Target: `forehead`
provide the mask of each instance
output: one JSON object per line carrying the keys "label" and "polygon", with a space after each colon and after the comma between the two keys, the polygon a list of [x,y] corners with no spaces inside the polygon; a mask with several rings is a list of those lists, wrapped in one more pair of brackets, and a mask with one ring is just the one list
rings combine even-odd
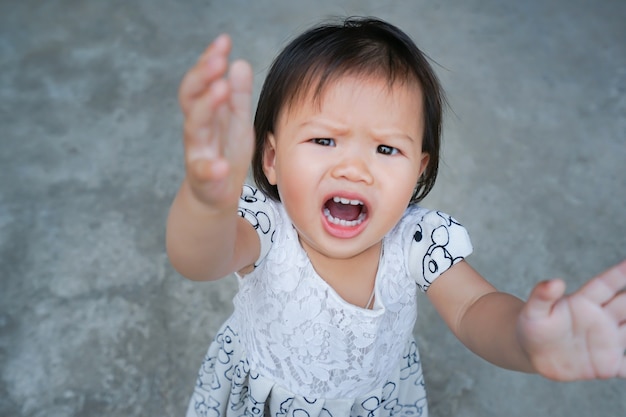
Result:
{"label": "forehead", "polygon": [[407,98],[419,105],[418,111],[422,111],[423,92],[420,84],[415,78],[397,78],[393,80],[386,76],[374,74],[358,74],[346,73],[339,75],[324,78],[318,77],[302,84],[299,88],[286,98],[278,114],[278,119],[294,114],[305,108],[320,111],[327,99],[335,97],[338,91],[345,93],[347,88],[340,88],[349,85],[351,89],[351,97],[356,100],[358,95],[367,87],[369,91],[380,93],[370,96],[374,99],[384,96],[402,100]]}
{"label": "forehead", "polygon": [[359,136],[376,138],[407,136],[420,148],[423,139],[425,118],[422,92],[418,84],[398,82],[389,85],[385,79],[354,77],[340,77],[325,86],[318,94],[314,88],[309,89],[308,93],[301,96],[292,106],[287,107],[279,116],[273,132],[278,141],[286,140],[296,142],[305,136],[322,134]]}

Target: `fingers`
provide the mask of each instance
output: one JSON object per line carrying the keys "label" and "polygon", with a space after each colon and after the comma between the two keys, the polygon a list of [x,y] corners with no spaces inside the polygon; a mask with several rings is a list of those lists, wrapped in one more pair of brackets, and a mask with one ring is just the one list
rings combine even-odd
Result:
{"label": "fingers", "polygon": [[578,292],[579,294],[584,296],[594,302],[601,305],[606,303],[613,299],[617,293],[626,289],[626,259],[619,264],[612,267],[595,277],[582,287]]}
{"label": "fingers", "polygon": [[536,285],[532,291],[522,313],[528,320],[536,320],[550,315],[555,304],[565,293],[565,283],[561,280],[551,280],[542,282]]}
{"label": "fingers", "polygon": [[[216,137],[225,140],[225,134],[229,126],[231,115],[242,125],[251,125],[252,70],[249,64],[242,60],[234,62],[229,69],[228,58],[231,48],[231,39],[226,35],[221,35],[209,46],[197,63],[186,75],[183,80],[179,92],[180,103],[185,117],[185,137],[193,142],[216,145],[211,138]],[[219,154],[219,147],[210,146],[203,150],[205,156],[211,158]]]}
{"label": "fingers", "polygon": [[233,113],[243,122],[248,123],[251,121],[251,100],[253,79],[253,75],[251,67],[246,61],[239,60],[232,63],[229,73],[229,82],[231,89],[231,98],[230,102]]}
{"label": "fingers", "polygon": [[620,292],[604,306],[606,310],[616,321],[618,323],[626,322],[626,292]]}
{"label": "fingers", "polygon": [[192,161],[200,158],[205,159],[215,159],[221,155],[221,142],[226,134],[227,126],[230,121],[230,117],[227,100],[228,100],[230,88],[228,84],[225,80],[218,80],[211,85],[207,93],[195,101],[194,105],[190,108],[185,120],[184,129],[188,160]]}
{"label": "fingers", "polygon": [[184,114],[188,113],[190,107],[196,99],[206,91],[208,85],[224,76],[228,68],[228,58],[231,48],[231,41],[229,36],[224,34],[217,37],[205,51],[196,64],[184,76],[179,89],[179,101]]}
{"label": "fingers", "polygon": [[202,54],[199,59],[199,61],[206,61],[210,56],[218,54],[227,55],[229,54],[232,46],[232,42],[230,36],[227,34],[219,34],[213,41]]}
{"label": "fingers", "polygon": [[250,160],[248,154],[253,145],[251,110],[252,80],[253,76],[251,66],[246,61],[237,61],[229,66],[229,55],[233,46],[229,35],[222,35],[215,39],[184,77],[179,88],[179,100],[184,116],[184,129],[185,159],[189,183],[197,196],[203,201],[214,203],[225,195],[229,195],[228,190],[236,188],[231,186],[246,174]]}
{"label": "fingers", "polygon": [[624,347],[619,374],[620,379],[621,378],[626,378],[626,324],[622,324],[619,329],[620,333],[622,346]]}

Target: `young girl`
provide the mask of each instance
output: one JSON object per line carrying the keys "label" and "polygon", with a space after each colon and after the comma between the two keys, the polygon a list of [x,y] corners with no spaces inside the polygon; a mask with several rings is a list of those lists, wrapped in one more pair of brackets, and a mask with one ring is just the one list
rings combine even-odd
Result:
{"label": "young girl", "polygon": [[[378,19],[352,19],[311,29],[292,41],[273,63],[262,90],[253,127],[250,123],[252,72],[246,61],[229,62],[230,38],[220,35],[181,82],[180,101],[185,117],[186,176],[173,203],[168,221],[167,245],[172,264],[182,275],[195,280],[214,280],[235,272],[239,283],[234,312],[219,331],[201,367],[196,388],[188,409],[187,416],[356,416],[427,415],[426,395],[417,347],[412,333],[416,317],[416,290],[423,290],[454,334],[472,351],[500,367],[539,374],[558,381],[626,376],[626,261],[593,279],[572,295],[564,296],[565,286],[559,279],[538,284],[526,302],[496,290],[464,260],[473,251],[466,229],[451,216],[416,205],[432,189],[437,175],[442,116],[442,92],[436,76],[422,53],[402,31]],[[251,162],[257,188],[244,183]]]}

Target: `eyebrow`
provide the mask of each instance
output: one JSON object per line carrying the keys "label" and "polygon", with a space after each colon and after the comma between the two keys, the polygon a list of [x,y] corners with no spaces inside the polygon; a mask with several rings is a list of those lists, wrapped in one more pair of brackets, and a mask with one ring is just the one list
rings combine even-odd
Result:
{"label": "eyebrow", "polygon": [[[312,126],[313,127],[321,127],[330,130],[332,134],[341,135],[348,133],[351,130],[341,124],[331,121],[325,119],[313,118],[302,123],[298,126],[301,128]],[[412,136],[401,131],[391,131],[384,129],[370,131],[371,135],[378,140],[390,139],[390,138],[406,140],[411,142],[415,142],[415,140]]]}
{"label": "eyebrow", "polygon": [[374,130],[372,133],[374,137],[381,139],[386,139],[390,138],[406,140],[411,142],[415,142],[415,138],[408,134],[400,131],[385,131],[385,129],[382,129],[379,131]]}
{"label": "eyebrow", "polygon": [[324,119],[317,118],[313,118],[303,122],[299,126],[300,128],[309,127],[321,127],[329,130],[336,134],[344,134],[349,132],[350,130],[349,128],[339,123],[334,122]]}

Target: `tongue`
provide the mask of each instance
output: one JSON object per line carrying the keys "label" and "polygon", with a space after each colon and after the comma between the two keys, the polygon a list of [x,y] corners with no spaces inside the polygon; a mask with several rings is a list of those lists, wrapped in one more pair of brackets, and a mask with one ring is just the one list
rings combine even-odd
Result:
{"label": "tongue", "polygon": [[329,210],[331,215],[336,218],[348,221],[352,221],[358,218],[361,212],[362,207],[359,205],[353,205],[337,203],[332,200],[327,202],[326,206]]}

